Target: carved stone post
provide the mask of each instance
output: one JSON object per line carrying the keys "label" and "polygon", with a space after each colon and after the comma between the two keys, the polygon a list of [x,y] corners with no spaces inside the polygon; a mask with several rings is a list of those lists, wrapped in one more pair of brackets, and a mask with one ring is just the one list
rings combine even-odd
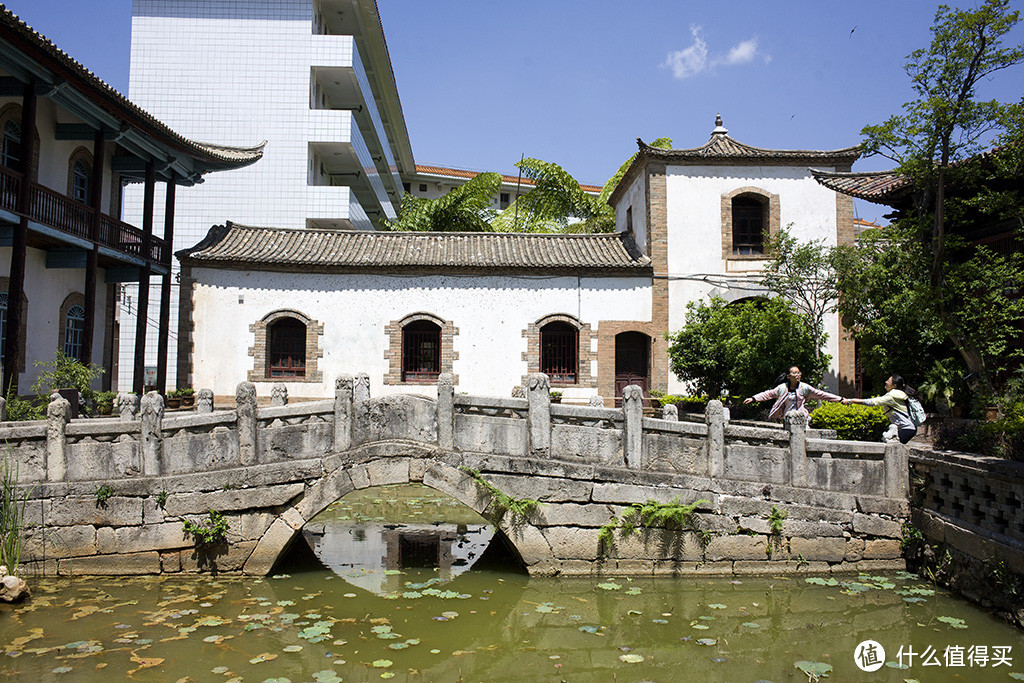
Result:
{"label": "carved stone post", "polygon": [[604,398],[601,396],[591,396],[588,401],[588,405],[591,407],[604,407]]}
{"label": "carved stone post", "polygon": [[550,400],[550,387],[548,375],[541,373],[532,373],[527,376],[526,388],[528,404],[527,421],[529,443],[528,448],[531,455],[546,457],[550,455],[551,427]]}
{"label": "carved stone post", "polygon": [[454,426],[455,413],[454,408],[454,377],[452,373],[441,373],[438,378],[436,412],[437,410],[437,429],[438,447],[443,450],[451,451],[455,449]]}
{"label": "carved stone post", "polygon": [[806,439],[807,415],[801,411],[792,410],[786,413],[784,419],[785,426],[790,436],[790,483],[796,487],[807,487],[807,462]]}
{"label": "carved stone post", "polygon": [[707,439],[710,473],[711,477],[724,477],[725,463],[725,449],[724,432],[726,420],[726,412],[721,401],[715,399],[708,402],[705,411],[705,419],[708,429],[708,441]]}
{"label": "carved stone post", "polygon": [[160,475],[162,471],[162,443],[163,439],[162,424],[164,409],[163,397],[157,391],[150,391],[142,397],[140,410],[141,418],[141,437],[143,473],[148,476]]}
{"label": "carved stone post", "polygon": [[644,459],[642,422],[643,416],[643,389],[637,385],[629,385],[623,388],[622,399],[622,407],[624,418],[624,430],[623,439],[625,466],[634,469],[643,469],[645,465]]}
{"label": "carved stone post", "polygon": [[335,390],[334,417],[334,452],[340,452],[347,451],[351,446],[351,440],[354,378],[350,375],[344,374],[336,377]]}
{"label": "carved stone post", "polygon": [[355,402],[366,401],[370,399],[370,382],[368,374],[364,373],[357,373],[355,378],[353,398]]}
{"label": "carved stone post", "polygon": [[2,397],[0,397],[0,422],[6,421],[7,417],[7,411],[6,400]]}
{"label": "carved stone post", "polygon": [[886,443],[884,457],[884,473],[885,495],[890,498],[907,499],[910,493],[909,474],[909,452],[905,445],[896,440]]}
{"label": "carved stone post", "polygon": [[66,426],[71,418],[71,406],[69,401],[58,394],[53,392],[47,408],[46,447],[46,471],[47,481],[55,482],[64,480],[66,476],[67,453]]}
{"label": "carved stone post", "polygon": [[285,383],[276,383],[272,386],[271,395],[271,401],[270,403],[271,407],[284,406],[288,404],[288,392]]}
{"label": "carved stone post", "polygon": [[139,399],[137,395],[133,393],[120,392],[117,397],[118,405],[118,409],[121,421],[131,421],[135,420],[139,409]]}
{"label": "carved stone post", "polygon": [[197,394],[196,411],[198,413],[212,413],[213,411],[214,395],[212,389],[200,389]]}
{"label": "carved stone post", "polygon": [[678,407],[674,404],[668,404],[662,407],[662,413],[663,411],[662,419],[670,421],[678,421]]}
{"label": "carved stone post", "polygon": [[239,460],[241,465],[249,465],[257,463],[256,440],[256,411],[257,405],[255,385],[251,382],[242,382],[237,385],[236,392],[236,405],[237,425],[239,444]]}

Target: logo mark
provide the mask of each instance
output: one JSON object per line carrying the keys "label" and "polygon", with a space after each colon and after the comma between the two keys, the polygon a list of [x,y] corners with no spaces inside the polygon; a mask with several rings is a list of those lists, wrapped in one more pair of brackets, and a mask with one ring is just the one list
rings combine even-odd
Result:
{"label": "logo mark", "polygon": [[865,640],[858,644],[855,649],[854,658],[855,663],[862,671],[869,672],[873,672],[881,668],[885,662],[885,651],[881,644],[873,640]]}

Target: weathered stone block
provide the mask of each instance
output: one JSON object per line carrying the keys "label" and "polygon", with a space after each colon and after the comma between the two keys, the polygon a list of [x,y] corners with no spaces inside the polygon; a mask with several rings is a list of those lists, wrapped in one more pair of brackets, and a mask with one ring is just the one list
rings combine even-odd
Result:
{"label": "weathered stone block", "polygon": [[743,560],[766,559],[766,537],[762,536],[732,535],[734,536],[720,536],[712,539],[705,550],[704,555],[709,562]]}
{"label": "weathered stone block", "polygon": [[565,527],[548,527],[541,530],[547,541],[553,555],[561,560],[570,559],[579,559],[596,560],[598,555],[597,529],[589,528]]}
{"label": "weathered stone block", "polygon": [[305,519],[310,519],[334,502],[354,490],[349,472],[345,470],[337,470],[306,489],[302,499],[295,505],[298,511]]}
{"label": "weathered stone block", "polygon": [[91,524],[97,526],[126,526],[143,524],[143,504],[141,498],[129,498],[114,496],[106,500],[104,505],[100,505],[95,497],[87,499],[65,499],[52,501],[48,523],[54,526],[67,526],[79,524]]}
{"label": "weathered stone block", "polygon": [[590,499],[594,502],[628,505],[634,503],[645,503],[649,498],[666,504],[678,497],[683,504],[690,504],[701,498],[710,500],[712,506],[715,501],[709,499],[709,494],[672,488],[611,483],[594,483]]}
{"label": "weathered stone block", "polygon": [[428,467],[424,474],[423,484],[438,491],[450,495],[459,501],[477,511],[484,509],[489,501],[487,496],[480,489],[472,477],[458,469],[445,465],[434,463]]}
{"label": "weathered stone block", "polygon": [[166,518],[165,511],[159,505],[155,497],[143,498],[143,524],[156,524],[163,523]]}
{"label": "weathered stone block", "polygon": [[843,561],[850,562],[858,562],[864,558],[865,540],[858,538],[847,539],[847,551]]}
{"label": "weathered stone block", "polygon": [[770,525],[768,520],[758,517],[741,517],[738,521],[738,526],[743,531],[751,531],[760,534],[767,535],[771,533]]}
{"label": "weathered stone block", "polygon": [[158,574],[162,571],[159,553],[152,551],[144,552],[77,557],[72,560],[60,560],[58,564],[60,574],[89,575],[133,575]]}
{"label": "weathered stone block", "polygon": [[846,554],[846,538],[790,538],[790,554],[794,557],[801,557],[805,560],[812,561],[818,560],[832,563],[843,561]]}
{"label": "weathered stone block", "polygon": [[[655,561],[648,559],[617,559],[613,560],[606,560],[601,567],[603,573],[610,573],[612,569],[616,573],[628,575],[650,575],[654,574]],[[597,563],[592,566],[599,566]]]}
{"label": "weathered stone block", "polygon": [[865,542],[865,547],[863,556],[865,560],[883,559],[894,559],[899,558],[903,555],[900,546],[900,541],[893,539],[872,539]]}
{"label": "weathered stone block", "polygon": [[529,498],[546,502],[585,502],[589,500],[592,485],[588,482],[545,477],[527,478],[488,473],[483,477],[501,491],[514,498]]}
{"label": "weathered stone block", "polygon": [[181,572],[182,568],[181,561],[181,551],[169,551],[160,553],[160,561],[161,573],[176,573]]}
{"label": "weathered stone block", "polygon": [[412,482],[422,482],[427,465],[429,461],[423,458],[415,458],[410,460],[409,467],[409,480]]}
{"label": "weathered stone block", "polygon": [[274,522],[263,536],[257,543],[241,568],[243,573],[251,575],[265,575],[269,573],[281,552],[291,541],[297,532],[281,519]]}
{"label": "weathered stone block", "polygon": [[843,529],[840,525],[826,522],[820,522],[798,521],[787,520],[783,522],[782,534],[788,537],[802,537],[806,538],[827,537],[839,537],[843,536]]}
{"label": "weathered stone block", "polygon": [[861,514],[855,514],[853,520],[853,529],[855,533],[890,538],[901,538],[901,522],[883,519],[878,517]]}
{"label": "weathered stone block", "polygon": [[23,556],[26,561],[41,557],[78,557],[92,555],[97,553],[97,539],[96,528],[91,525],[77,525],[61,527],[36,527],[27,532],[23,549]]}
{"label": "weathered stone block", "polygon": [[549,503],[541,505],[538,509],[535,516],[534,523],[539,526],[551,526],[574,525],[593,527],[602,526],[610,520],[613,514],[611,506],[599,504]]}
{"label": "weathered stone block", "polygon": [[241,541],[218,547],[212,551],[200,551],[196,549],[180,552],[182,571],[186,573],[223,572],[239,571],[246,564],[258,542],[255,541]]}
{"label": "weathered stone block", "polygon": [[535,567],[540,563],[557,563],[553,555],[552,549],[544,535],[540,530],[533,526],[524,524],[512,527],[503,526],[503,531],[519,553],[525,563],[530,569],[531,574],[535,574]]}
{"label": "weathered stone block", "polygon": [[731,479],[771,483],[788,483],[789,453],[786,449],[763,446],[751,446],[727,442],[725,450],[725,476]]}
{"label": "weathered stone block", "polygon": [[362,489],[371,486],[370,478],[365,465],[356,465],[349,469],[348,472],[354,489]]}
{"label": "weathered stone block", "polygon": [[166,515],[177,517],[189,514],[201,514],[213,509],[221,512],[276,507],[287,503],[302,493],[304,486],[301,482],[256,488],[234,489],[204,493],[177,493],[169,495],[165,507]]}
{"label": "weathered stone block", "polygon": [[380,460],[366,464],[368,477],[372,486],[377,486],[409,483],[409,461],[406,457],[396,459]]}
{"label": "weathered stone block", "polygon": [[160,524],[137,527],[125,527],[113,529],[113,534],[104,532],[99,535],[99,553],[104,554],[140,552],[147,550],[159,550],[186,547],[192,545],[192,539],[184,534],[183,525],[179,522],[169,522]]}
{"label": "weathered stone block", "polygon": [[566,576],[597,576],[601,574],[601,569],[598,564],[592,561],[586,560],[565,559],[560,561],[560,574]]}

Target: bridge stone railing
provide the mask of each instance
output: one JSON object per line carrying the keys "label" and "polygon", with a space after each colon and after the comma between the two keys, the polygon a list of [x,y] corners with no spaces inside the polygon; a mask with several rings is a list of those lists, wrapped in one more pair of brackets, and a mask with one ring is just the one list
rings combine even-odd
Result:
{"label": "bridge stone railing", "polygon": [[907,452],[901,445],[818,439],[801,414],[790,414],[782,427],[729,424],[728,413],[718,401],[710,401],[702,422],[678,421],[670,410],[666,419],[643,417],[640,387],[626,387],[621,409],[551,404],[547,375],[529,375],[524,398],[486,397],[455,393],[451,375],[441,375],[436,400],[404,393],[370,399],[368,376],[341,376],[336,383],[335,399],[289,404],[283,392],[275,392],[275,405],[259,408],[253,383],[239,384],[234,410],[212,412],[212,402],[203,400],[195,413],[165,415],[161,396],[152,391],[137,402],[130,396],[122,397],[120,418],[70,421],[67,400],[55,395],[48,406],[46,421],[0,424],[0,436],[17,455],[20,479],[25,482],[77,481],[189,473],[321,457],[378,442],[411,442],[450,451],[557,460],[591,465],[814,489],[827,492],[906,499],[909,488]]}

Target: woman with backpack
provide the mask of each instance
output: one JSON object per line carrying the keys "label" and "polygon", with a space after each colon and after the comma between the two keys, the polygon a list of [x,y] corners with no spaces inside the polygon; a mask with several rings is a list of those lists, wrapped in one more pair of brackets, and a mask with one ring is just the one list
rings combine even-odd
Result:
{"label": "woman with backpack", "polygon": [[837,402],[844,400],[840,396],[818,389],[808,384],[801,382],[801,372],[799,367],[791,366],[786,373],[777,378],[775,387],[759,393],[744,400],[744,404],[749,404],[755,401],[763,401],[771,399],[775,401],[769,414],[769,418],[776,419],[782,419],[786,413],[792,410],[796,410],[808,415],[805,405],[807,398]]}
{"label": "woman with backpack", "polygon": [[885,381],[886,395],[865,399],[851,398],[842,400],[844,404],[859,404],[882,407],[891,423],[882,438],[883,442],[897,437],[901,443],[905,444],[916,435],[919,422],[915,422],[914,415],[923,412],[917,399],[917,391],[906,385],[904,380],[899,374],[893,374]]}

